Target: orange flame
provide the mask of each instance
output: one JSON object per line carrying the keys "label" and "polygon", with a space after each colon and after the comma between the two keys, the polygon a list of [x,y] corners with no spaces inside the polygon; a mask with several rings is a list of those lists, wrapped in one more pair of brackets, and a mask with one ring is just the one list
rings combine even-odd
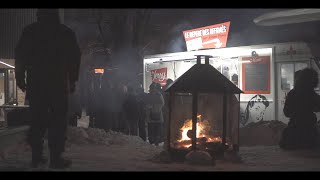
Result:
{"label": "orange flame", "polygon": [[[182,142],[180,141],[190,140],[190,139],[187,134],[189,130],[192,130],[192,120],[190,119],[188,119],[185,123],[183,127],[181,128],[182,134],[182,138],[178,141]],[[197,125],[196,130],[196,136],[197,138],[201,136],[201,134],[204,138],[204,135],[202,134],[203,128],[201,124],[202,123],[198,123],[197,121],[196,127]]]}
{"label": "orange flame", "polygon": [[[197,138],[201,137],[205,137],[207,138],[207,142],[220,142],[223,140],[219,137],[209,137],[208,132],[208,127],[210,129],[208,122],[209,121],[201,121],[201,114],[197,115],[197,120],[198,118],[196,125],[196,136]],[[189,138],[187,133],[188,133],[189,130],[192,130],[192,119],[187,119],[181,129],[181,139],[177,141],[180,142],[189,140],[191,140],[191,138]],[[182,146],[187,148],[191,146],[191,142],[190,144],[184,145]]]}

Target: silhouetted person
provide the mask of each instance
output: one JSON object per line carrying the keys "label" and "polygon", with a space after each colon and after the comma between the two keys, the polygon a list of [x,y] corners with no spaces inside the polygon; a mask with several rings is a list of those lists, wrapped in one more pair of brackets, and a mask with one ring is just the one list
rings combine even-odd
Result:
{"label": "silhouetted person", "polygon": [[15,50],[16,70],[16,78],[18,87],[22,90],[27,92],[32,116],[29,138],[28,138],[32,148],[32,164],[34,168],[44,161],[43,152],[43,140],[46,130],[48,130],[48,142],[50,153],[50,163],[49,167],[57,169],[65,168],[71,165],[71,161],[62,157],[64,151],[67,127],[68,95],[74,92],[75,84],[78,79],[79,68],[80,64],[80,50],[74,32],[66,26],[60,23],[59,17],[57,9],[39,9],[37,13],[37,22],[25,27],[17,45]]}
{"label": "silhouetted person", "polygon": [[102,93],[103,105],[103,112],[104,128],[107,132],[108,131],[112,128],[112,122],[111,118],[112,118],[111,110],[113,105],[111,101],[113,95],[112,92],[113,85],[112,80],[110,77],[110,74],[104,74],[103,79],[103,84],[102,88],[103,94]]}
{"label": "silhouetted person", "polygon": [[69,125],[75,127],[77,127],[77,123],[78,119],[80,119],[82,114],[82,110],[80,100],[80,93],[78,88],[77,88],[74,93],[70,94],[69,99],[69,104],[68,115]]}
{"label": "silhouetted person", "polygon": [[138,134],[139,113],[139,106],[136,94],[135,93],[133,87],[129,86],[128,85],[126,97],[124,101],[123,107],[125,114],[127,124],[129,132],[128,131],[129,135],[132,135],[137,136]]}
{"label": "silhouetted person", "polygon": [[237,87],[238,85],[238,75],[237,74],[233,74],[231,78],[231,80]]}
{"label": "silhouetted person", "polygon": [[144,92],[143,88],[139,87],[138,89],[137,87],[137,98],[139,113],[139,123],[138,121],[139,129],[139,137],[141,137],[145,142],[146,140],[146,132],[147,134],[146,130],[147,126],[146,117],[146,99],[147,93]]}
{"label": "silhouetted person", "polygon": [[104,93],[102,86],[103,86],[102,81],[102,74],[94,74],[92,77],[91,81],[90,94],[90,105],[89,103],[90,109],[90,113],[89,113],[91,125],[93,124],[94,129],[95,128],[104,129],[104,119],[103,117],[104,113],[103,104],[103,100],[102,96]]}
{"label": "silhouetted person", "polygon": [[116,131],[124,133],[125,131],[125,124],[123,108],[123,104],[126,90],[126,86],[121,82],[117,80],[113,81],[115,82],[113,86],[111,91],[112,95],[110,97],[109,102],[111,106],[110,105],[111,121],[111,129],[114,131]]}
{"label": "silhouetted person", "polygon": [[161,129],[162,125],[164,121],[163,118],[163,114],[162,109],[164,105],[164,99],[162,95],[159,91],[159,87],[157,84],[159,83],[152,83],[149,87],[149,91],[151,92],[147,95],[146,100],[146,116],[148,124],[148,136],[150,144],[154,144],[153,143],[157,146],[161,141],[161,134],[162,136]]}
{"label": "silhouetted person", "polygon": [[95,117],[96,119],[96,104],[95,100],[96,94],[95,96],[96,87],[98,87],[95,76],[97,74],[92,74],[91,70],[88,74],[87,99],[86,109],[86,113],[89,117],[89,127],[91,128],[95,128],[96,126]]}
{"label": "silhouetted person", "polygon": [[314,90],[318,83],[318,75],[316,71],[310,68],[307,68],[295,74],[295,85],[293,89],[287,95],[283,111],[286,117],[290,118],[288,125],[284,130],[279,144],[281,148],[286,149],[299,149],[314,148],[316,145],[317,131],[316,124],[317,120],[316,116],[314,112],[319,112],[320,102],[320,97]]}

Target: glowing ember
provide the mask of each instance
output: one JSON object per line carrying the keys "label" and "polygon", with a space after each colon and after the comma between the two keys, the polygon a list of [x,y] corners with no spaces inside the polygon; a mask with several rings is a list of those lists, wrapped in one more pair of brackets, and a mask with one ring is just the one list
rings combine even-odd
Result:
{"label": "glowing ember", "polygon": [[190,145],[183,145],[184,148],[188,148],[192,146],[192,144],[188,144]]}
{"label": "glowing ember", "polygon": [[220,142],[223,140],[219,137],[216,137],[212,138],[208,138],[208,140],[206,141],[211,142]]}

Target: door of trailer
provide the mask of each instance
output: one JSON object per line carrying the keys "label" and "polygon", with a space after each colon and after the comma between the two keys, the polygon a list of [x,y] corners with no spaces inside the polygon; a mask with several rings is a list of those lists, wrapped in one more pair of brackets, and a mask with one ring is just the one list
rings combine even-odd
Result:
{"label": "door of trailer", "polygon": [[299,70],[303,69],[307,67],[310,67],[310,63],[309,60],[298,60],[300,61],[296,61],[280,62],[276,63],[278,76],[277,77],[277,92],[278,96],[277,100],[278,106],[278,114],[277,116],[279,120],[285,123],[288,123],[289,119],[284,115],[283,110],[286,96],[291,89],[293,88],[294,84],[294,73]]}

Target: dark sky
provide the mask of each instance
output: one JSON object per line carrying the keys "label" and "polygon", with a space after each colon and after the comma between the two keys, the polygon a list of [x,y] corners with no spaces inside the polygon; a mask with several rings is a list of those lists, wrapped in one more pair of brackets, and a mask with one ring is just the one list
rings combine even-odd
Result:
{"label": "dark sky", "polygon": [[[160,32],[174,31],[178,34],[182,34],[177,39],[181,39],[183,30],[191,29],[220,23],[228,21],[231,21],[229,36],[227,47],[259,44],[281,42],[305,40],[311,40],[317,38],[319,22],[313,22],[270,27],[259,26],[253,23],[253,19],[265,13],[283,10],[284,9],[255,9],[250,9],[152,9],[152,12],[150,20],[152,28]],[[77,32],[78,37],[80,42],[86,42],[89,40],[93,40],[98,38],[98,30],[95,23],[96,17],[93,12],[98,10],[82,9],[65,9],[65,23],[67,24]],[[105,24],[104,29],[109,29],[108,24],[112,16],[123,14],[135,14],[136,9],[101,9],[101,10]]]}

